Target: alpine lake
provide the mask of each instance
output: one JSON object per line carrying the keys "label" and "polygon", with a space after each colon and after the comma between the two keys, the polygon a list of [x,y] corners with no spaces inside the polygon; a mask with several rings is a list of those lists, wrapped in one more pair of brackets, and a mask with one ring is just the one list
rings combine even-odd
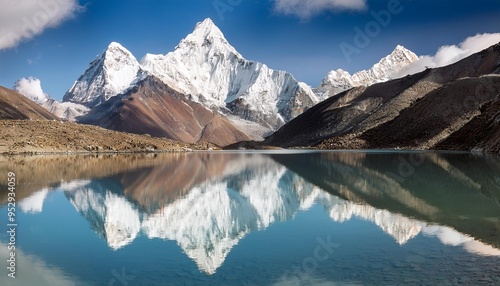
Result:
{"label": "alpine lake", "polygon": [[0,285],[243,285],[500,285],[500,157],[455,152],[337,151],[223,151],[151,154],[0,157]]}

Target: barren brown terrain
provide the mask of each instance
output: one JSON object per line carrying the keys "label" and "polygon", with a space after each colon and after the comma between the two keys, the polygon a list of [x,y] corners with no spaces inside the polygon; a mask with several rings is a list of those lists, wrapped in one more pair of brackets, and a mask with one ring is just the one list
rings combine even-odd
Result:
{"label": "barren brown terrain", "polygon": [[500,154],[500,113],[499,109],[500,95],[500,44],[498,44],[449,66],[433,69],[428,69],[420,73],[366,87],[358,87],[333,96],[311,108],[288,123],[262,142],[241,142],[226,148],[263,148],[263,146],[274,146],[286,148],[347,149],[407,149],[426,150],[431,149],[473,151]]}
{"label": "barren brown terrain", "polygon": [[0,87],[0,120],[5,119],[16,119],[20,120],[24,119],[41,120],[45,119],[54,120],[59,120],[59,118],[46,110],[34,102],[30,100],[24,96],[14,91],[1,86]]}
{"label": "barren brown terrain", "polygon": [[36,154],[59,153],[100,153],[107,152],[111,153],[118,152],[153,152],[198,150],[217,149],[215,145],[207,143],[188,144],[161,138],[157,138],[146,135],[141,135],[118,132],[94,126],[59,121],[41,120],[0,120],[0,154]]}
{"label": "barren brown terrain", "polygon": [[176,92],[156,78],[152,77],[147,77],[134,88],[125,94],[112,98],[105,103],[95,108],[87,115],[79,118],[79,122],[103,127],[108,129],[139,134],[149,134],[153,136],[167,138],[188,143],[211,142],[220,146],[224,146],[236,142],[251,139],[247,135],[236,127],[223,115],[208,109],[199,103],[184,99],[185,95]]}

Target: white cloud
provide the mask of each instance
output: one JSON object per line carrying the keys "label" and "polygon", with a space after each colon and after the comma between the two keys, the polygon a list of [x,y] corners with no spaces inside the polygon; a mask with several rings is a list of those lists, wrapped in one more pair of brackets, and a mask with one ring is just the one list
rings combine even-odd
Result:
{"label": "white cloud", "polygon": [[75,12],[81,9],[77,0],[2,0],[0,3],[0,50],[15,47],[23,40],[30,39],[37,35],[41,34],[45,29],[56,26],[65,20],[73,16]]}
{"label": "white cloud", "polygon": [[48,100],[48,96],[43,91],[41,85],[41,81],[36,78],[31,77],[27,78],[22,78],[17,81],[14,85],[13,89],[26,97],[31,100],[39,104],[44,102],[44,101]]}
{"label": "white cloud", "polygon": [[449,65],[459,61],[473,54],[481,51],[500,42],[500,33],[487,34],[479,34],[475,36],[467,38],[467,39],[458,45],[441,46],[435,55],[431,56],[424,56],[420,57],[420,60],[412,64],[400,71],[396,77],[404,76],[408,74],[414,74],[422,71],[428,68],[435,68]]}
{"label": "white cloud", "polygon": [[291,15],[296,16],[302,19],[307,19],[311,17],[321,13],[325,11],[344,10],[362,10],[366,9],[366,0],[275,0],[274,9],[279,12],[287,15]]}

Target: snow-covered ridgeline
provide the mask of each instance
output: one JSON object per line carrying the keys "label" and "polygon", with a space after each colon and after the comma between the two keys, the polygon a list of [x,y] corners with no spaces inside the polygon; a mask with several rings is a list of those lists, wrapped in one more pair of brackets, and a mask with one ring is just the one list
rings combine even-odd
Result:
{"label": "snow-covered ridgeline", "polygon": [[368,70],[363,70],[352,75],[341,69],[333,70],[329,72],[320,85],[314,90],[320,99],[325,99],[343,91],[347,90],[354,87],[363,86],[368,86],[373,84],[390,80],[398,76],[398,72],[413,63],[419,60],[418,56],[409,50],[400,45],[399,44],[391,54],[383,58],[376,64]]}

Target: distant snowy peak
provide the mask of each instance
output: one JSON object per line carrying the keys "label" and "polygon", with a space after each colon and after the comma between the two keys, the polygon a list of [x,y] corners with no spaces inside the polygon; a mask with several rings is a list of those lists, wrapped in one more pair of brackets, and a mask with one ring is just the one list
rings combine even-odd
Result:
{"label": "distant snowy peak", "polygon": [[58,117],[65,120],[74,121],[76,117],[86,114],[89,110],[87,107],[79,104],[67,102],[61,103],[55,100],[50,98],[43,90],[39,79],[32,77],[27,78],[22,78],[17,81],[14,85],[13,89],[36,103]]}
{"label": "distant snowy peak", "polygon": [[353,75],[353,79],[355,84],[363,85],[367,83],[372,84],[377,82],[390,80],[398,71],[419,59],[417,55],[400,45],[398,45],[392,53],[379,61],[379,63],[375,64],[371,69],[366,72],[362,71]]}
{"label": "distant snowy peak", "polygon": [[63,98],[63,102],[70,102],[82,104],[89,107],[92,107],[106,101],[110,98],[126,91],[136,79],[140,68],[139,63],[132,53],[118,43],[112,42],[103,53],[95,60],[91,63],[89,67],[80,78],[76,81],[71,89],[67,92]]}
{"label": "distant snowy peak", "polygon": [[392,53],[382,59],[370,69],[361,71],[352,75],[341,69],[329,72],[326,78],[324,78],[320,86],[315,89],[316,94],[322,99],[324,99],[351,88],[359,86],[368,86],[373,84],[390,80],[401,70],[419,59],[417,55],[400,45],[398,45]]}

